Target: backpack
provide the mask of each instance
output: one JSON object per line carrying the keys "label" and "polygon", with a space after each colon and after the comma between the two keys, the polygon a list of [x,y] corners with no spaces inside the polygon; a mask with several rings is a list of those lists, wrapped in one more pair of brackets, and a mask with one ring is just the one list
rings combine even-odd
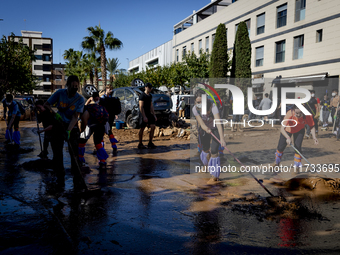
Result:
{"label": "backpack", "polygon": [[101,105],[103,105],[106,109],[110,116],[112,116],[114,119],[114,116],[120,114],[121,112],[121,106],[120,99],[117,97],[106,97],[102,100],[101,101]]}
{"label": "backpack", "polygon": [[105,124],[109,119],[109,115],[106,109],[101,105],[95,104],[91,104],[87,106],[87,111],[89,112],[91,120],[95,123],[98,124]]}
{"label": "backpack", "polygon": [[22,102],[15,101],[18,105],[19,110],[22,115],[25,114],[25,109],[21,103]]}

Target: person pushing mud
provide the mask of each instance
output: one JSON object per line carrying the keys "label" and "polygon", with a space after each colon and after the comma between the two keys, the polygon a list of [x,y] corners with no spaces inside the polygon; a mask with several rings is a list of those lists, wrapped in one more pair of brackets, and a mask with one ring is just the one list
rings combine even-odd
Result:
{"label": "person pushing mud", "polygon": [[[214,125],[214,119],[220,119],[220,115],[217,106],[210,101],[207,101],[207,114],[202,114],[202,92],[197,92],[195,101],[195,105],[192,110],[195,117],[200,127],[199,128],[198,134],[200,138],[202,146],[202,150],[200,154],[200,158],[204,166],[208,166],[211,170],[210,173],[212,176],[208,183],[214,182],[219,180],[220,171],[219,170],[220,166],[219,147],[226,147],[223,132],[223,128],[221,124]],[[215,135],[219,139],[221,143],[220,143],[212,137],[211,133]]]}
{"label": "person pushing mud", "polygon": [[[318,141],[316,137],[315,129],[315,125],[313,119],[313,115],[304,115],[301,110],[295,106],[290,110],[289,110],[284,118],[283,123],[285,126],[281,126],[280,136],[277,148],[275,162],[272,166],[279,166],[283,153],[283,152],[287,145],[292,145],[291,137],[293,136],[294,140],[294,145],[299,152],[302,153],[302,142],[304,137],[305,129],[306,124],[310,126],[312,135],[315,145],[317,145]],[[296,152],[294,156],[294,167],[302,167],[301,159],[301,155]]]}

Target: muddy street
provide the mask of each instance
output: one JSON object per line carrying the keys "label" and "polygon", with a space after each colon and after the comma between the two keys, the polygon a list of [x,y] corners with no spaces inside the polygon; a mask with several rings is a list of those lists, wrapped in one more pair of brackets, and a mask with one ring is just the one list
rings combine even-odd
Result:
{"label": "muddy street", "polygon": [[[64,163],[66,168],[65,187],[57,186],[50,161],[39,160],[40,148],[36,122],[20,122],[21,150],[7,150],[4,144],[5,123],[0,121],[0,213],[1,217],[0,254],[226,254],[339,254],[340,221],[338,217],[340,208],[339,193],[340,189],[339,172],[324,172],[254,173],[275,196],[283,196],[287,201],[277,201],[273,206],[267,198],[271,196],[247,173],[235,172],[221,174],[220,182],[208,185],[209,173],[194,173],[191,166],[197,164],[198,158],[194,131],[178,138],[176,133],[156,137],[154,141],[157,149],[137,150],[138,130],[122,129],[112,131],[119,142],[117,153],[112,154],[108,137],[104,139],[105,147],[110,155],[107,171],[99,171],[92,138],[86,145],[85,158],[91,169],[82,173],[91,192],[80,194],[74,193],[72,176],[70,172],[71,161],[64,148]],[[246,165],[258,166],[273,163],[278,139],[278,127],[246,129],[241,132],[226,131],[227,148]],[[303,142],[303,152],[312,164],[329,164],[334,165],[339,163],[339,146],[328,130],[319,134],[319,145],[315,147],[310,139]],[[240,164],[226,152],[220,165],[230,165],[240,169]],[[295,150],[287,148],[282,159],[282,165],[291,165]],[[143,138],[147,141],[148,134],[146,130]],[[48,157],[52,159],[52,152],[50,147]]]}

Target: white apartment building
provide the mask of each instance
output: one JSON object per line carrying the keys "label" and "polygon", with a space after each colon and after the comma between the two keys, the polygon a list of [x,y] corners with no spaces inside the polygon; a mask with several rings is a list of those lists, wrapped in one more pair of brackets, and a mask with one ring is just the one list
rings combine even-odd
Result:
{"label": "white apartment building", "polygon": [[340,39],[340,0],[237,0],[214,0],[199,10],[194,12],[189,16],[174,26],[174,33],[172,41],[172,58],[174,62],[181,61],[183,54],[189,51],[193,51],[198,55],[201,49],[207,52],[211,52],[217,27],[221,23],[225,24],[227,29],[228,48],[231,56],[238,24],[242,21],[246,21],[252,48],[252,61],[253,87],[255,92],[261,94],[271,91],[273,86],[284,86],[293,87],[297,86],[315,90],[318,97],[322,97],[326,90],[330,93],[331,89],[335,88],[339,89],[340,59],[340,47],[338,43]]}
{"label": "white apartment building", "polygon": [[167,42],[154,49],[135,59],[131,61],[129,61],[129,65],[128,72],[139,72],[148,68],[160,66],[163,66],[170,65],[172,61],[172,40],[171,40]]}
{"label": "white apartment building", "polygon": [[37,88],[33,90],[33,94],[42,97],[51,95],[52,89],[52,70],[53,64],[52,60],[53,54],[53,40],[50,38],[42,38],[42,32],[32,31],[21,31],[22,36],[16,36],[14,37],[16,41],[19,41],[19,37],[23,40],[23,44],[28,46],[31,50],[35,50],[36,61],[32,61],[32,73],[36,76],[40,83]]}

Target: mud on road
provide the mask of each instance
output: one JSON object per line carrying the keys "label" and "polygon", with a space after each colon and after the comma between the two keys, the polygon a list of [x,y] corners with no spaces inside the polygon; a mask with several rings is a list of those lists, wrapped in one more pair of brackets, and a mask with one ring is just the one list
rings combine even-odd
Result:
{"label": "mud on road", "polygon": [[[220,182],[213,185],[207,183],[210,177],[208,173],[190,173],[190,161],[197,162],[197,149],[189,144],[188,136],[195,143],[195,135],[193,131],[181,138],[176,138],[177,132],[171,135],[156,137],[154,142],[158,147],[153,150],[137,150],[138,130],[113,130],[118,142],[118,152],[108,159],[108,170],[104,172],[98,170],[96,157],[92,153],[94,147],[91,139],[87,144],[85,157],[90,166],[90,171],[83,173],[86,182],[90,188],[101,188],[101,193],[88,196],[78,196],[74,194],[72,176],[69,170],[70,162],[65,150],[64,162],[67,169],[65,187],[61,188],[55,185],[54,175],[47,162],[43,167],[36,162],[40,149],[35,122],[21,122],[22,146],[26,153],[0,153],[1,201],[1,239],[5,241],[0,246],[1,254],[51,254],[55,253],[92,254],[132,253],[137,254],[219,254],[223,253],[272,254],[339,253],[338,239],[340,228],[338,214],[340,209],[339,196],[339,181],[335,173],[278,173],[255,174],[273,194],[285,197],[287,201],[278,201],[274,206],[267,201],[268,194],[248,173],[222,173]],[[279,134],[278,128],[265,127],[261,129],[245,129],[243,133],[226,130],[227,147],[246,165],[273,164]],[[319,146],[314,146],[311,140],[303,141],[303,153],[311,163],[336,164],[339,160],[339,146],[327,131],[319,135]],[[288,165],[293,161],[294,149],[286,148],[282,163]],[[222,164],[240,166],[230,155],[225,154]],[[106,136],[105,147],[110,153],[110,144]],[[146,144],[149,133],[145,132],[144,137]],[[0,143],[4,142],[2,127]]]}

